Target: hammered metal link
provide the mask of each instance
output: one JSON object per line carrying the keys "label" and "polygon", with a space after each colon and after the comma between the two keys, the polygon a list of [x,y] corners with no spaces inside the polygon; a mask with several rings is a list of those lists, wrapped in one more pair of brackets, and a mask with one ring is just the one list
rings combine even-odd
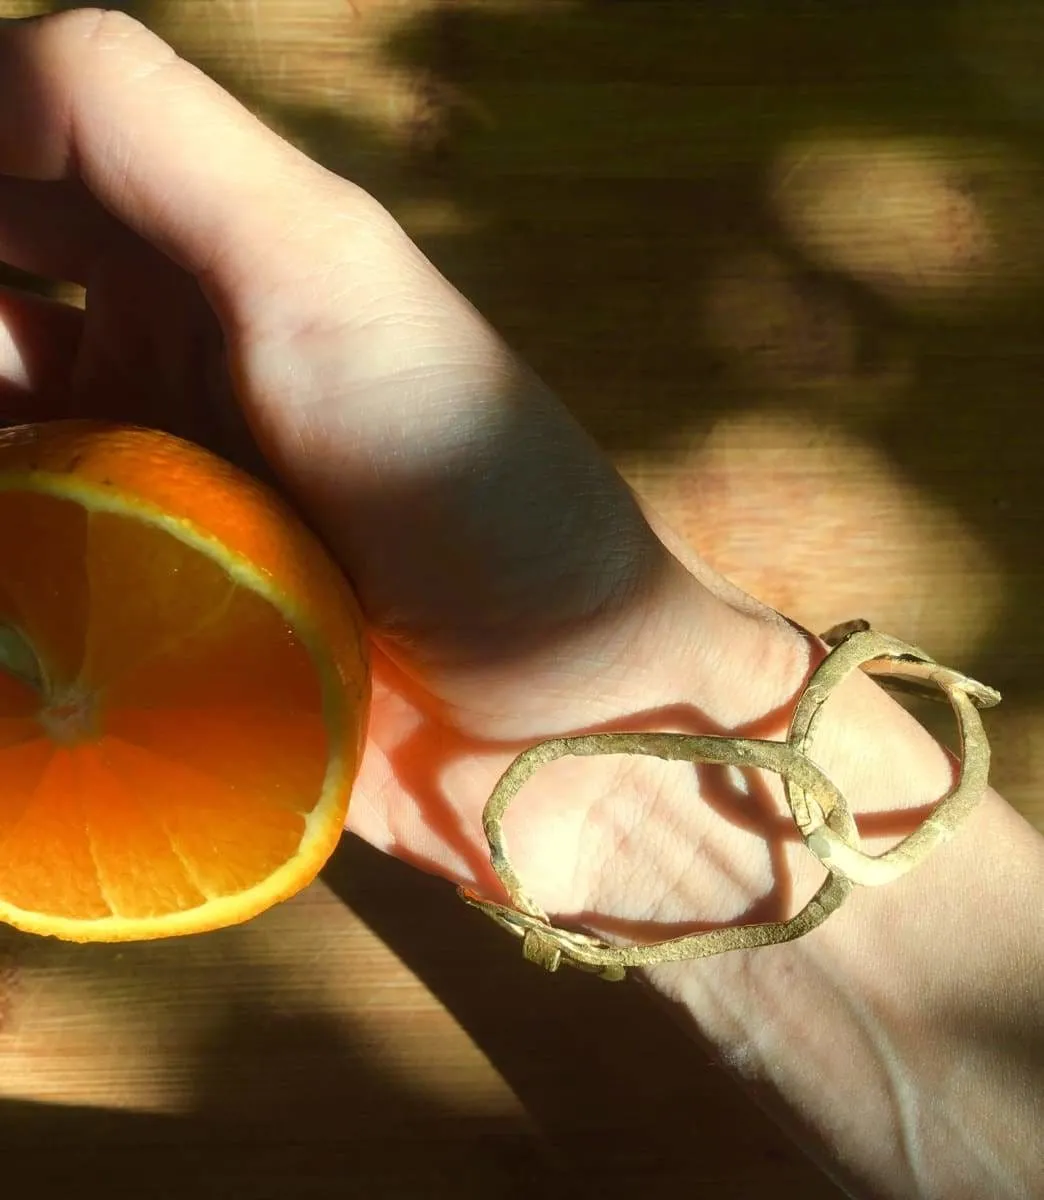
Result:
{"label": "hammered metal link", "polygon": [[[563,962],[610,980],[622,980],[628,968],[688,960],[780,943],[805,936],[841,906],[854,887],[891,882],[925,859],[940,843],[952,837],[986,790],[990,758],[989,745],[977,708],[994,706],[1001,700],[997,691],[937,663],[917,647],[871,630],[865,622],[855,620],[826,633],[823,639],[832,648],[809,679],[797,703],[785,741],[662,733],[601,733],[547,740],[521,753],[501,776],[484,809],[482,821],[493,870],[508,896],[509,904],[494,903],[462,887],[460,896],[522,941],[525,959],[554,972]],[[827,869],[827,879],[800,912],[785,921],[717,928],[647,945],[617,946],[588,935],[557,928],[528,893],[509,859],[502,818],[524,785],[540,767],[564,756],[597,756],[618,754],[651,756],[671,760],[769,770],[782,778],[788,808],[806,847]],[[826,699],[857,668],[878,677],[886,687],[898,680],[938,689],[950,703],[958,721],[962,751],[959,778],[919,827],[891,849],[875,856],[863,851],[852,811],[841,793],[809,756]]]}

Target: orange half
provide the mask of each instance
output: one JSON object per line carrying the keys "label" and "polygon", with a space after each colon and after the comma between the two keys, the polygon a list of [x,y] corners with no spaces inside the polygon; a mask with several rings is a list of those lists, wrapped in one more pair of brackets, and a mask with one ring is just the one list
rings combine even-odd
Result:
{"label": "orange half", "polygon": [[363,622],[350,588],[316,539],[268,489],[194,445],[156,432],[80,422],[56,422],[0,432],[0,919],[26,931],[80,941],[118,941],[194,933],[244,921],[298,891],[314,878],[341,835],[362,749],[369,702],[369,667]]}

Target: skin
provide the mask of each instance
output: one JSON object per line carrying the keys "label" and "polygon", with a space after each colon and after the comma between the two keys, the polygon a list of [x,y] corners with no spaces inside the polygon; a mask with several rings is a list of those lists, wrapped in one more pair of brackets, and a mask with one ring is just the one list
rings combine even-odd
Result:
{"label": "skin", "polygon": [[[812,637],[715,576],[638,502],[567,411],[412,244],[373,198],[303,157],[132,19],[85,10],[0,27],[0,260],[87,288],[87,312],[11,292],[0,294],[0,405],[9,419],[76,414],[136,420],[191,436],[275,479],[325,539],[354,584],[375,633],[375,700],[369,742],[351,816],[352,830],[384,850],[494,896],[478,817],[496,777],[519,749],[543,738],[595,729],[634,728],[782,736],[797,691],[824,648]],[[858,892],[840,913],[799,943],[651,970],[645,978],[853,1194],[878,1197],[1027,1197],[1044,1193],[1038,1114],[1044,1083],[1037,1002],[1044,980],[1040,901],[1044,840],[992,791],[953,843],[891,888]],[[813,890],[821,874],[788,833],[776,781],[626,758],[555,763],[529,783],[508,821],[512,852],[532,895],[553,915],[611,937],[660,937],[725,921],[777,919]],[[950,758],[870,680],[856,676],[833,697],[816,746],[819,761],[857,805],[871,847],[908,829],[953,777]]]}

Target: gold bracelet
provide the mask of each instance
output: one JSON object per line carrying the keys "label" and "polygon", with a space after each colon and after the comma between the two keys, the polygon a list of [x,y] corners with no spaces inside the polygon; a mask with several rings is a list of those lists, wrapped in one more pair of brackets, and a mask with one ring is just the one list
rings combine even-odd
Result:
{"label": "gold bracelet", "polygon": [[[790,941],[809,933],[840,907],[856,885],[871,886],[894,881],[924,859],[955,832],[986,791],[990,758],[989,743],[977,709],[998,704],[999,692],[937,663],[919,648],[871,630],[865,621],[852,621],[831,630],[822,638],[832,648],[811,676],[797,703],[785,741],[662,733],[604,733],[552,739],[523,751],[502,775],[484,808],[482,821],[493,871],[506,891],[510,904],[497,904],[461,887],[462,898],[522,940],[524,958],[553,972],[564,962],[609,980],[623,980],[627,968],[687,960]],[[715,929],[645,945],[615,946],[595,937],[557,928],[526,891],[509,858],[502,825],[504,814],[525,783],[542,766],[563,756],[642,755],[671,760],[769,770],[782,777],[787,805],[805,846],[828,870],[825,882],[800,912],[784,921]],[[809,756],[822,709],[832,690],[858,667],[878,678],[887,687],[912,683],[919,690],[933,687],[949,700],[959,724],[962,760],[957,781],[915,830],[890,849],[876,856],[864,852],[848,802]]]}

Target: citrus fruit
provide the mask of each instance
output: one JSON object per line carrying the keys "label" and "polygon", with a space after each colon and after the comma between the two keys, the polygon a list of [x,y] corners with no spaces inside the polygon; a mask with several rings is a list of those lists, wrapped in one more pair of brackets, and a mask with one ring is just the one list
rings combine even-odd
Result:
{"label": "citrus fruit", "polygon": [[241,922],[295,893],[313,879],[340,838],[365,735],[370,673],[363,622],[352,591],[319,542],[273,492],[202,448],[156,431],[62,420],[0,431],[0,919],[23,930],[79,941],[116,941],[195,933]]}

